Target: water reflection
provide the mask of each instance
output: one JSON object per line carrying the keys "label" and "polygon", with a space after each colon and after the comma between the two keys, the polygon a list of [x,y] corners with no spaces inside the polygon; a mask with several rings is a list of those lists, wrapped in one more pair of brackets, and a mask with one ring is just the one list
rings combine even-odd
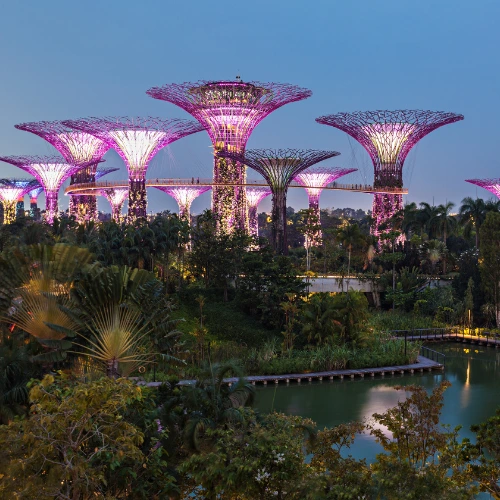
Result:
{"label": "water reflection", "polygon": [[[445,393],[442,422],[453,426],[462,425],[461,437],[471,437],[470,425],[483,421],[494,414],[496,407],[500,405],[500,349],[451,343],[449,344],[433,344],[432,348],[446,353],[446,369],[444,373],[438,372],[370,379],[361,379],[294,385],[257,389],[257,408],[265,412],[275,409],[287,413],[311,418],[317,423],[319,428],[328,427],[355,420],[368,420],[373,413],[383,413],[387,408],[395,406],[404,393],[394,390],[395,385],[419,384],[430,390],[445,379],[453,384]],[[354,456],[373,460],[381,450],[370,435],[362,435],[357,441],[352,451]]]}

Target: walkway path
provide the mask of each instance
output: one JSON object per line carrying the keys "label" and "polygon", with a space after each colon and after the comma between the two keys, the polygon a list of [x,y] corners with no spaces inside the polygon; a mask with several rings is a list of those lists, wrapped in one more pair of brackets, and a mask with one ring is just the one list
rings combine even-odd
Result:
{"label": "walkway path", "polygon": [[[279,384],[281,382],[285,383],[296,382],[300,384],[303,381],[308,381],[328,379],[332,381],[335,377],[339,379],[360,377],[363,378],[366,376],[373,377],[377,375],[384,377],[386,374],[390,375],[439,370],[444,370],[444,365],[419,355],[417,363],[407,365],[345,370],[337,370],[309,373],[296,374],[274,375],[250,376],[244,378],[253,385],[259,383],[266,385],[269,383]],[[239,380],[235,377],[225,378],[223,382],[231,385]],[[181,380],[178,385],[191,385],[195,384],[196,380]],[[162,384],[160,382],[142,383],[150,387],[156,387]]]}
{"label": "walkway path", "polygon": [[[456,333],[443,333],[439,332],[434,334],[414,335],[407,335],[406,338],[409,341],[425,341],[423,340],[432,341],[454,341],[458,342],[482,345],[500,347],[500,336],[498,335],[475,336],[471,335]],[[399,339],[404,339],[404,336],[398,336]]]}

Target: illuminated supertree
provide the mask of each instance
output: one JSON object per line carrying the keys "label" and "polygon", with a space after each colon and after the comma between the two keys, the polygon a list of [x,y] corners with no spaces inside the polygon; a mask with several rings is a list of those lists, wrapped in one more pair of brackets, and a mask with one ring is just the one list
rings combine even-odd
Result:
{"label": "illuminated supertree", "polygon": [[57,156],[3,156],[0,160],[14,165],[34,176],[44,188],[46,203],[46,221],[51,224],[58,211],[58,192],[63,182],[81,168],[85,168],[90,165],[84,164],[76,165],[64,162],[63,159]]}
{"label": "illuminated supertree", "polygon": [[123,205],[128,196],[128,188],[110,188],[101,190],[96,194],[103,196],[107,199],[111,206],[112,212],[112,218],[115,222],[119,223],[121,219],[121,216]]}
{"label": "illuminated supertree", "polygon": [[498,198],[500,199],[500,179],[470,179],[465,181],[467,182],[476,185],[485,189],[494,194]]}
{"label": "illuminated supertree", "polygon": [[95,181],[97,181],[104,176],[116,171],[120,170],[119,169],[118,167],[98,167],[98,168],[95,174]]}
{"label": "illuminated supertree", "polygon": [[158,189],[174,198],[178,204],[179,208],[179,218],[190,221],[190,209],[192,202],[199,196],[212,188],[209,186],[183,185],[178,185],[174,186],[154,186]]}
{"label": "illuminated supertree", "polygon": [[[308,196],[309,207],[319,224],[320,222],[320,211],[319,204],[320,196],[324,188],[330,183],[341,177],[358,170],[353,168],[349,168],[313,167],[297,175],[294,179],[304,187]],[[311,244],[318,245],[322,236],[321,230],[318,230],[311,238]]]}
{"label": "illuminated supertree", "polygon": [[[31,122],[14,125],[17,129],[30,132],[41,137],[54,146],[69,164],[87,164],[88,166],[72,174],[70,184],[86,183],[95,182],[96,169],[103,156],[110,147],[106,142],[86,132],[74,130],[61,121],[43,121],[39,122]],[[97,214],[95,196],[78,195],[70,195],[69,208],[69,214],[75,216],[79,222],[93,220]]]}
{"label": "illuminated supertree", "polygon": [[271,189],[268,187],[246,187],[246,196],[248,207],[248,216],[249,234],[254,237],[258,237],[258,218],[257,209],[260,202],[265,198],[271,194]]}
{"label": "illuminated supertree", "polygon": [[225,151],[220,153],[225,155],[230,159],[245,165],[255,170],[264,177],[272,192],[272,244],[277,254],[286,254],[288,250],[287,243],[286,198],[289,184],[300,172],[321,161],[341,154],[333,151],[287,149],[283,150],[257,149],[247,151],[243,154],[232,153]]}
{"label": "illuminated supertree", "polygon": [[70,120],[63,122],[68,126],[96,136],[118,152],[124,161],[127,167],[129,175],[129,197],[128,214],[130,220],[147,216],[146,172],[150,161],[160,149],[177,140],[186,136],[203,130],[202,126],[196,122],[187,120],[175,119],[164,120],[152,118],[109,117],[105,118],[92,118],[76,120]]}
{"label": "illuminated supertree", "polygon": [[[425,136],[437,128],[464,119],[463,115],[451,113],[416,110],[378,111],[346,113],[341,113],[320,117],[315,120],[319,123],[329,125],[344,131],[359,142],[366,149],[372,160],[374,167],[374,188],[381,188],[381,191],[387,188],[396,190],[403,187],[402,171],[406,157],[415,144]],[[403,208],[401,194],[381,193],[374,194],[372,215],[374,219],[373,234],[380,235],[380,226],[384,225],[389,230],[388,221],[394,214]]]}
{"label": "illuminated supertree", "polygon": [[16,216],[21,215],[21,207],[18,206],[22,201],[22,215],[24,215],[24,197],[30,190],[39,186],[38,181],[34,179],[30,180],[26,179],[0,179],[0,199],[2,202],[4,210],[4,224],[11,224],[16,218]]}
{"label": "illuminated supertree", "polygon": [[41,217],[40,215],[40,211],[38,208],[38,197],[43,190],[43,186],[39,186],[30,190],[28,194],[30,198],[30,215],[35,221],[39,221]]}
{"label": "illuminated supertree", "polygon": [[235,160],[228,160],[218,153],[225,150],[231,153],[242,154],[245,148],[250,135],[257,124],[273,111],[288,103],[305,99],[312,94],[309,90],[286,84],[251,82],[243,82],[238,76],[236,81],[202,81],[193,83],[171,84],[149,89],[146,93],[154,98],[170,102],[182,108],[196,118],[206,129],[212,141],[214,152],[214,168],[213,172],[214,184],[212,192],[212,210],[218,219],[220,232],[232,232],[235,228],[248,231],[247,206],[245,193],[246,167]]}

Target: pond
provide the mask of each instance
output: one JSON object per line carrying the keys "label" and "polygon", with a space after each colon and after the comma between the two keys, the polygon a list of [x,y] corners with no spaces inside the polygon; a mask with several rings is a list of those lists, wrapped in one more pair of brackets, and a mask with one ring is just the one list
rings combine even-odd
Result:
{"label": "pond", "polygon": [[[397,375],[371,379],[349,379],[317,382],[299,385],[291,383],[287,386],[282,385],[258,389],[257,394],[256,408],[263,412],[274,410],[310,418],[315,421],[320,429],[351,421],[369,419],[373,413],[381,413],[396,404],[400,395],[393,387],[399,385],[420,384],[430,390],[443,380],[448,380],[453,384],[445,393],[441,422],[453,426],[462,425],[461,437],[473,437],[469,426],[483,421],[493,415],[500,402],[500,349],[481,346],[455,343],[434,344],[430,347],[446,354],[446,371],[409,375]],[[350,453],[355,457],[373,461],[376,454],[383,450],[370,435],[362,435],[357,438]]]}

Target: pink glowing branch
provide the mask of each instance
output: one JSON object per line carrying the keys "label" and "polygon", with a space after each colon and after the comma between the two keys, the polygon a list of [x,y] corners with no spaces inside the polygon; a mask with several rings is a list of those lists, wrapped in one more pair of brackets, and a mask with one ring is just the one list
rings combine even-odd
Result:
{"label": "pink glowing branch", "polygon": [[493,194],[500,199],[500,179],[470,179],[465,181],[483,188],[487,190]]}

